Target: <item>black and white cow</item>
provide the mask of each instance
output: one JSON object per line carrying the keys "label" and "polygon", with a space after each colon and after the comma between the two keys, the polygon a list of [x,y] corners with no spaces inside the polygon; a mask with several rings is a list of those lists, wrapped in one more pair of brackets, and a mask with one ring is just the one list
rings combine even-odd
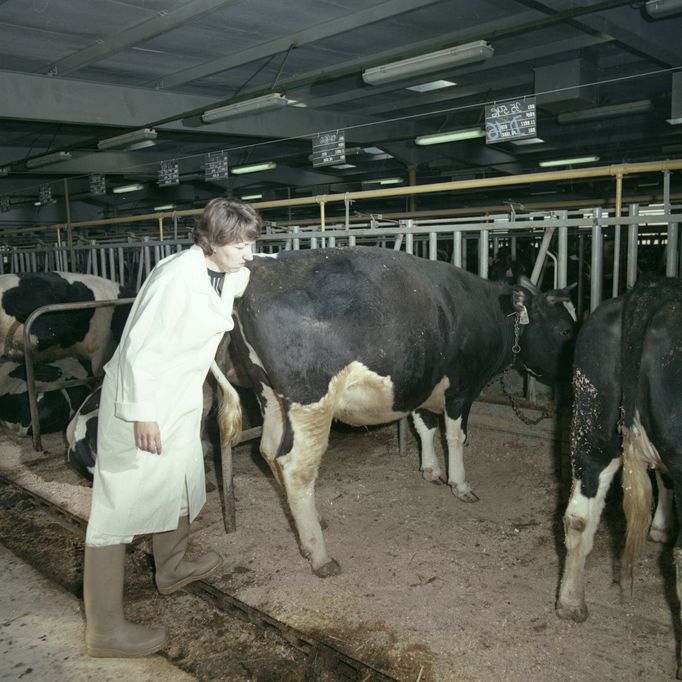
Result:
{"label": "black and white cow", "polygon": [[[88,378],[89,372],[82,362],[75,358],[62,358],[49,363],[37,363],[34,367],[36,383],[38,412],[41,433],[49,433],[63,430],[91,389],[87,385],[69,387],[64,389],[46,389],[46,384]],[[26,370],[24,365],[11,360],[0,359],[0,424],[22,435],[32,435],[31,419],[26,382]]]}
{"label": "black and white cow", "polygon": [[[549,378],[558,375],[574,335],[574,321],[564,305],[569,299],[565,289],[542,294],[527,280],[515,286],[492,283],[443,262],[429,261],[386,249],[347,248],[281,253],[277,260],[255,260],[249,264],[252,279],[246,293],[235,305],[237,324],[231,336],[258,395],[264,417],[261,451],[284,489],[296,524],[303,554],[309,558],[314,573],[322,577],[339,573],[340,567],[327,553],[315,506],[314,487],[321,456],[327,448],[330,425],[335,418],[351,425],[383,424],[417,411],[417,425],[422,434],[430,430],[424,421],[445,411],[449,455],[448,482],[457,496],[473,500],[463,467],[463,447],[470,407],[488,381],[513,361],[512,348],[518,343],[519,360],[535,372]],[[429,477],[437,478],[440,473],[435,458],[422,464]]]}
{"label": "black and white cow", "polygon": [[[0,355],[23,362],[23,340],[24,324],[31,313],[37,308],[45,305],[125,298],[132,294],[115,282],[96,276],[62,272],[29,273],[0,275]],[[129,310],[129,306],[120,306],[64,312],[54,312],[41,315],[32,326],[32,347],[38,360],[47,360],[67,356],[76,356],[90,361],[93,373],[97,373],[111,355],[120,336]]]}
{"label": "black and white cow", "polygon": [[[682,493],[682,280],[661,279],[641,283],[622,297],[604,302],[590,317],[578,336],[573,380],[575,396],[571,441],[573,484],[564,519],[567,556],[557,606],[557,616],[580,622],[587,618],[584,582],[585,561],[591,549],[607,491],[616,472],[623,466],[623,502],[627,523],[626,543],[621,564],[621,589],[631,585],[633,560],[645,540],[651,521],[651,483],[646,468],[654,468],[670,475],[676,496]],[[674,557],[677,573],[677,595],[682,601],[682,534],[677,534]],[[664,526],[649,531],[654,539],[665,540],[669,530],[658,511],[654,522]],[[659,484],[659,509],[670,506],[670,492]],[[679,522],[682,508],[678,497],[677,512]]]}
{"label": "black and white cow", "polygon": [[101,385],[84,400],[66,428],[67,456],[67,463],[81,475],[91,481],[94,474],[94,469],[97,451],[97,439],[98,417],[101,394]]}

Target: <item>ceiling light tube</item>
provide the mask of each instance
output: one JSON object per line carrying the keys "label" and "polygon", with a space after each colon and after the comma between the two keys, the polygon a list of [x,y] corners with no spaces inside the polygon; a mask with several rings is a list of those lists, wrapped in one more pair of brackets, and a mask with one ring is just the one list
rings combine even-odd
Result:
{"label": "ceiling light tube", "polygon": [[624,103],[561,113],[557,115],[557,123],[562,124],[595,120],[647,112],[653,110],[653,103],[648,99]]}
{"label": "ceiling light tube", "polygon": [[26,168],[34,168],[43,166],[63,161],[66,161],[72,158],[71,152],[60,151],[28,160],[25,163]]}
{"label": "ceiling light tube", "polygon": [[151,128],[145,128],[117,136],[99,141],[97,145],[98,149],[101,150],[116,148],[123,148],[133,144],[148,140],[154,140],[158,137],[156,130]]}
{"label": "ceiling light tube", "polygon": [[144,186],[142,184],[136,183],[132,184],[115,187],[112,190],[113,193],[118,194],[131,192],[143,190]]}
{"label": "ceiling light tube", "polygon": [[572,158],[551,160],[539,162],[539,166],[544,168],[567,165],[574,165],[599,161],[600,157],[595,155],[590,156],[578,157]]}
{"label": "ceiling light tube", "polygon": [[479,127],[471,128],[425,135],[415,138],[415,144],[422,146],[426,146],[482,137],[486,135],[485,130]]}
{"label": "ceiling light tube", "polygon": [[153,208],[154,211],[170,211],[175,209],[175,205],[173,204],[167,204],[163,205],[160,205]]}
{"label": "ceiling light tube", "polygon": [[378,85],[444,69],[448,67],[461,65],[485,60],[493,56],[495,50],[485,41],[481,40],[418,56],[363,70],[362,77],[365,83],[372,85]]}
{"label": "ceiling light tube", "polygon": [[392,177],[388,178],[372,179],[365,181],[365,184],[376,184],[385,185],[398,184],[404,181],[400,178],[396,177]]}
{"label": "ceiling light tube", "polygon": [[263,198],[263,194],[251,194],[249,195],[245,195],[239,198],[243,201],[253,201],[258,200]]}
{"label": "ceiling light tube", "polygon": [[645,4],[645,10],[650,17],[655,18],[665,17],[677,13],[682,12],[682,0],[648,0]]}
{"label": "ceiling light tube", "polygon": [[278,108],[289,104],[293,102],[280,93],[271,93],[266,95],[216,108],[207,110],[200,116],[203,123],[211,123],[229,118],[233,118],[253,113],[258,113]]}
{"label": "ceiling light tube", "polygon": [[235,167],[230,170],[234,174],[242,174],[259,172],[273,169],[277,166],[276,162],[270,162],[266,162],[255,164],[240,166]]}

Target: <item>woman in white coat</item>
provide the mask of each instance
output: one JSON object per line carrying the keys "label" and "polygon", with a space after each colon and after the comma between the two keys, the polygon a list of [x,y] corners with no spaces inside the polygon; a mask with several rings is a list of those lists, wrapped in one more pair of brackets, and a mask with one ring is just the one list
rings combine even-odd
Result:
{"label": "woman in white coat", "polygon": [[147,656],[167,643],[166,628],[141,626],[125,621],[122,607],[125,547],[138,534],[152,533],[156,584],[161,594],[168,594],[208,575],[222,563],[222,558],[213,551],[192,562],[184,559],[190,525],[205,503],[205,482],[200,432],[202,408],[202,386],[223,334],[233,328],[232,311],[234,298],[243,295],[250,273],[243,265],[252,258],[251,248],[261,230],[261,218],[250,205],[219,198],[209,201],[194,230],[194,246],[160,261],[150,274],[136,298],[117,350],[106,367],[99,415],[98,446],[90,516],[87,530],[84,569],[84,595],[86,619],[86,644],[89,655],[103,657]]}

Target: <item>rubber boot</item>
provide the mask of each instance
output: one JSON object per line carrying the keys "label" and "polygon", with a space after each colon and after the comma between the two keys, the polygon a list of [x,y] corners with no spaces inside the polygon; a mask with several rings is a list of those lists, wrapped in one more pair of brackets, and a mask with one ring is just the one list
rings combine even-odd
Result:
{"label": "rubber boot", "polygon": [[190,583],[205,578],[218,568],[223,562],[222,556],[211,550],[194,561],[185,560],[185,555],[189,538],[189,520],[187,515],[179,518],[178,529],[153,535],[153,551],[156,569],[155,580],[159,592],[165,595],[173,593]]}
{"label": "rubber boot", "polygon": [[129,622],[124,617],[122,600],[123,596],[125,552],[124,543],[110,546],[85,548],[84,575],[83,585],[86,620],[86,645],[88,655],[94,657],[137,657],[149,655],[164,647],[168,640],[166,628],[160,627],[146,627]]}

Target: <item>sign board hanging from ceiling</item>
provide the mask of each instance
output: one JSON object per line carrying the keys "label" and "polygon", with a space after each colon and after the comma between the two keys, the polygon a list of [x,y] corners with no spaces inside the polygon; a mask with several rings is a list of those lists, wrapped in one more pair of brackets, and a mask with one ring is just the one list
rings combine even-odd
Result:
{"label": "sign board hanging from ceiling", "polygon": [[486,143],[490,144],[537,137],[536,102],[535,97],[526,97],[518,99],[495,103],[485,107],[485,117]]}
{"label": "sign board hanging from ceiling", "polygon": [[328,132],[316,135],[312,140],[312,160],[314,168],[345,163],[345,131],[337,131],[335,132]]}
{"label": "sign board hanging from ceiling", "polygon": [[158,178],[157,183],[159,187],[171,186],[179,184],[179,164],[175,161],[164,161],[160,163],[160,168],[158,172]]}
{"label": "sign board hanging from ceiling", "polygon": [[228,156],[226,151],[219,151],[221,152],[209,153],[206,155],[204,168],[205,174],[205,180],[208,181],[229,178],[229,173]]}
{"label": "sign board hanging from ceiling", "polygon": [[106,195],[106,179],[104,175],[100,174],[90,174],[89,179],[89,186],[90,194],[94,196],[102,195]]}

